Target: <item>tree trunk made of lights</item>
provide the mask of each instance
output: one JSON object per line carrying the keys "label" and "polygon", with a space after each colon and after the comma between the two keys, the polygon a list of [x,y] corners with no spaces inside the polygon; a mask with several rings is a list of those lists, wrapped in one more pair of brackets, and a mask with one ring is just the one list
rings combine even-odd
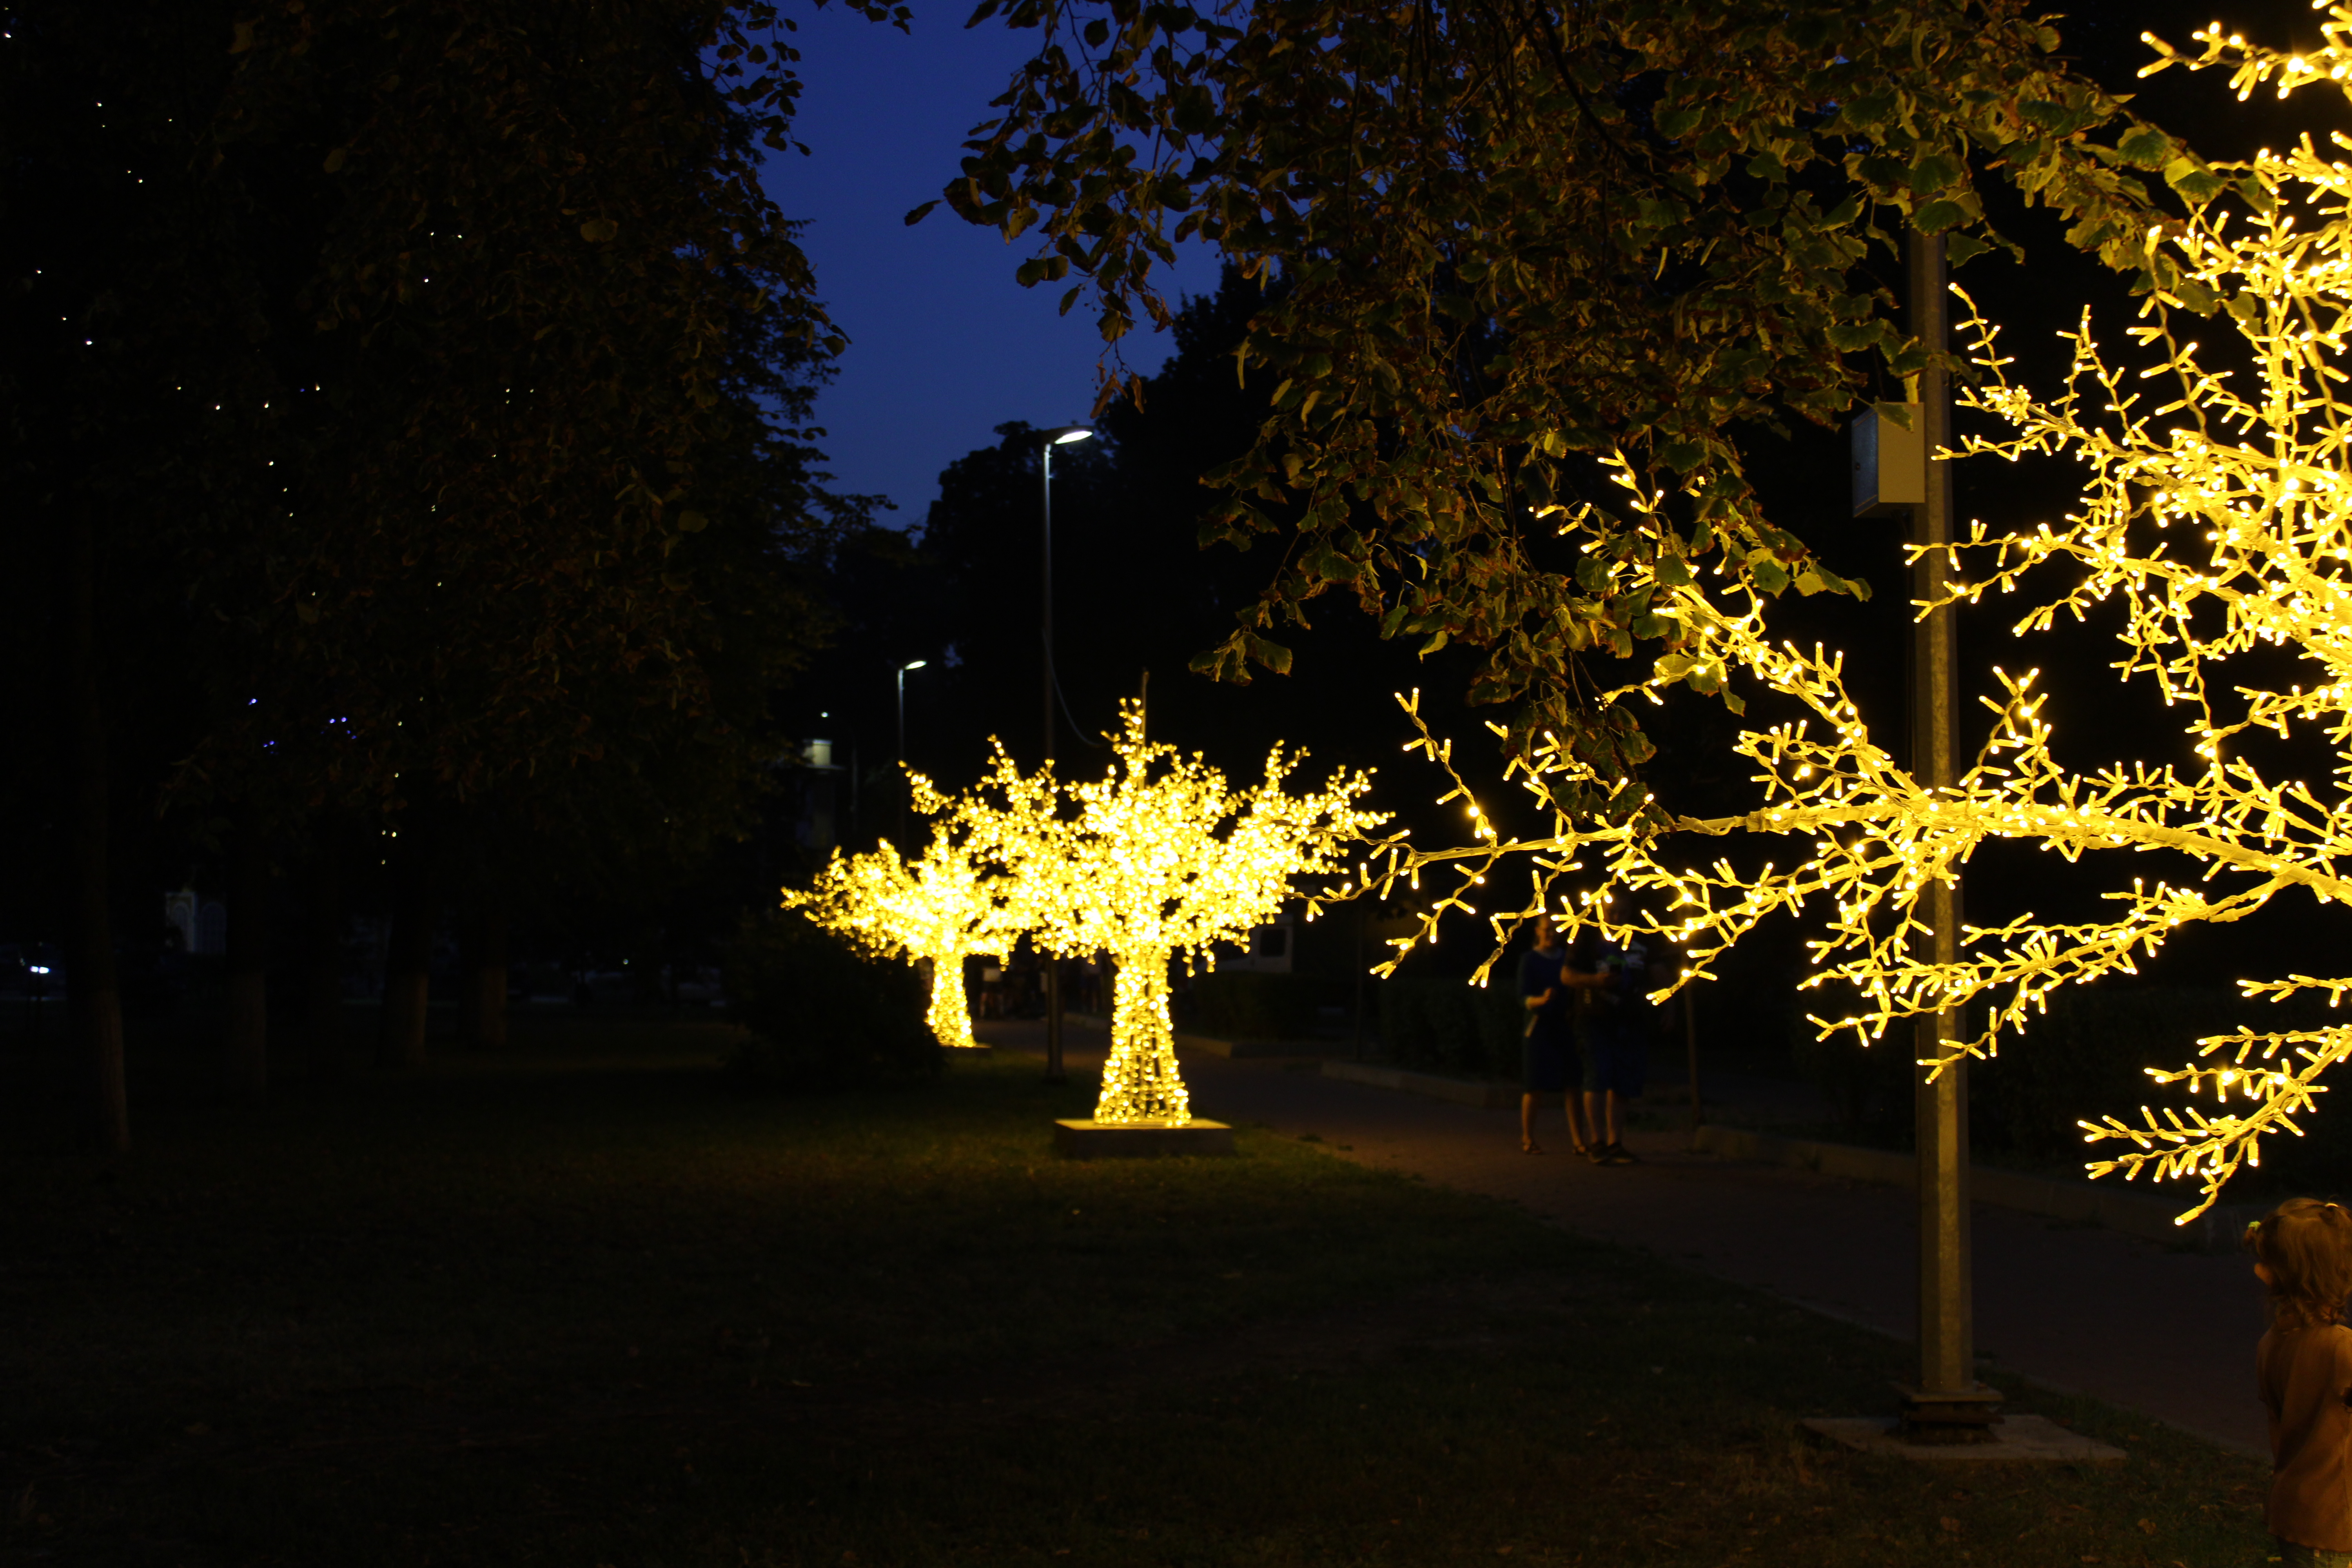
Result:
{"label": "tree trunk made of lights", "polygon": [[927,1021],[940,1046],[950,1048],[976,1048],[963,979],[965,953],[950,952],[930,957],[930,994]]}
{"label": "tree trunk made of lights", "polygon": [[1111,1048],[1103,1071],[1103,1083],[1095,1120],[1102,1123],[1129,1124],[1142,1122],[1181,1125],[1191,1121],[1188,1094],[1180,1078],[1169,1007],[1168,953],[1162,951],[1118,954],[1115,973]]}

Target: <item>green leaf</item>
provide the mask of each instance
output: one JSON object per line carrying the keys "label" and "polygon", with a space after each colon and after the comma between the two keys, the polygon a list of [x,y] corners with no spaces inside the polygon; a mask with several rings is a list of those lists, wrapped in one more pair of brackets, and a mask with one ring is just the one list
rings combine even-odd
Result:
{"label": "green leaf", "polygon": [[606,218],[592,220],[582,225],[580,230],[583,238],[592,242],[605,242],[616,237],[618,226],[615,220]]}
{"label": "green leaf", "polygon": [[2211,200],[2224,186],[2224,181],[2193,156],[2185,156],[2173,160],[2163,171],[2168,184],[2191,202],[2201,203]]}
{"label": "green leaf", "polygon": [[1931,195],[1960,184],[1964,177],[1963,168],[1957,159],[1948,153],[1937,151],[1915,160],[1908,172],[1908,182],[1913,194],[1923,196]]}
{"label": "green leaf", "polygon": [[1699,122],[1703,116],[1702,108],[1685,106],[1660,110],[1654,116],[1654,123],[1660,134],[1670,140],[1679,140]]}
{"label": "green leaf", "polygon": [[698,511],[690,510],[680,512],[677,522],[680,531],[689,533],[699,532],[708,526],[709,518]]}
{"label": "green leaf", "polygon": [[2153,170],[2164,167],[2175,155],[2173,139],[2155,127],[2145,126],[2130,132],[2116,142],[2116,152],[2127,162],[2137,167]]}
{"label": "green leaf", "polygon": [[940,205],[939,200],[935,199],[920,205],[908,212],[903,219],[905,226],[911,226],[919,223],[935,208]]}
{"label": "green leaf", "polygon": [[1977,257],[1995,248],[1991,244],[1970,234],[1961,232],[1949,235],[1946,242],[1948,267],[1956,268]]}
{"label": "green leaf", "polygon": [[1938,199],[1916,210],[1913,222],[1922,232],[1931,235],[1939,234],[1967,221],[1971,215],[1957,201]]}
{"label": "green leaf", "polygon": [[324,172],[331,174],[338,172],[345,163],[348,151],[341,146],[331,150],[326,155],[322,165]]}
{"label": "green leaf", "polygon": [[1292,668],[1293,653],[1288,647],[1276,644],[1254,633],[1250,633],[1246,635],[1249,656],[1278,675],[1287,675]]}

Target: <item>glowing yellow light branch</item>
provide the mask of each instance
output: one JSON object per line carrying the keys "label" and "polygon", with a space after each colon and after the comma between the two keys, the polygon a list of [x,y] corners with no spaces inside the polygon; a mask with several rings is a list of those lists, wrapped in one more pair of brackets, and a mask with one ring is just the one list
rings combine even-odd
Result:
{"label": "glowing yellow light branch", "polygon": [[[2129,973],[2185,925],[2237,921],[2295,889],[2327,905],[2352,897],[2352,429],[2338,392],[2352,316],[2352,169],[2304,143],[2214,169],[2189,219],[2144,237],[2151,290],[2129,335],[2155,363],[2127,371],[2103,355],[2084,318],[2064,395],[2044,403],[2009,379],[1994,328],[1974,316],[1976,381],[1959,401],[2006,422],[2012,435],[1963,443],[1972,456],[2067,455],[2087,474],[2080,507],[2059,523],[1995,536],[1979,524],[1949,553],[1955,569],[1976,565],[1937,605],[2022,590],[2038,567],[2067,569],[2074,584],[2022,616],[2020,634],[2106,605],[2122,610],[2120,677],[2151,679],[2168,704],[2183,708],[2193,765],[2131,760],[2081,773],[2058,762],[2035,675],[1996,671],[2002,692],[1973,765],[1950,789],[1927,789],[1874,740],[1843,686],[1841,655],[1766,640],[1759,605],[1743,587],[1711,593],[1685,568],[1683,538],[1622,462],[1616,476],[1653,551],[1603,568],[1617,594],[1649,589],[1651,614],[1673,618],[1683,636],[1644,680],[1605,695],[1613,703],[1683,684],[1714,694],[1737,673],[1796,703],[1805,716],[1741,733],[1735,749],[1759,766],[1759,809],[1726,819],[1678,816],[1639,784],[1611,785],[1548,737],[1507,772],[1551,817],[1550,835],[1502,839],[1410,701],[1423,750],[1469,801],[1475,842],[1445,850],[1391,854],[1366,886],[1450,869],[1459,880],[1398,946],[1400,958],[1509,858],[1530,861],[1527,896],[1517,910],[1487,916],[1499,941],[1544,907],[1614,933],[1655,932],[1685,947],[1685,984],[1767,917],[1829,906],[1805,986],[1848,985],[1862,1006],[1816,1026],[1876,1040],[1895,1022],[1985,1002],[1979,1032],[1943,1041],[1935,1063],[1992,1054],[2065,985]],[[2352,1026],[2239,1031],[2200,1041],[2200,1062],[2148,1072],[2219,1103],[2082,1123],[2087,1141],[2123,1145],[2091,1172],[2200,1179],[2207,1208],[2231,1175],[2315,1105],[2320,1076],[2352,1054]],[[2025,915],[1999,927],[1964,927],[1958,962],[1931,962],[1921,901],[1990,838],[2030,839],[2074,861],[2094,852],[2172,850],[2202,867],[2200,888],[2137,878],[2110,889],[2111,918],[2068,924]],[[2206,58],[2158,62],[2235,66],[2240,95],[2275,74],[2283,89],[2352,73],[2352,8],[2335,5],[2320,52],[2288,58],[2205,33]],[[1790,836],[1794,862],[1750,870],[1667,864],[1665,847],[1688,834]],[[2239,737],[2315,730],[2336,753],[2332,784],[2274,776]],[[2234,334],[2252,374],[2242,393],[2175,330],[2189,312]],[[2241,981],[2250,1001],[2352,991],[2352,976]],[[1598,860],[1601,889],[1562,904],[1555,886],[1583,853]],[[1654,895],[1657,915],[1618,910],[1626,893]]]}
{"label": "glowing yellow light branch", "polygon": [[1044,948],[1063,955],[1108,951],[1116,961],[1111,1046],[1095,1118],[1101,1122],[1183,1124],[1192,1114],[1175,1056],[1168,1005],[1170,964],[1180,957],[1190,964],[1276,916],[1287,898],[1307,895],[1310,920],[1321,905],[1303,881],[1343,870],[1349,849],[1387,816],[1353,805],[1370,784],[1365,773],[1337,773],[1314,794],[1290,795],[1284,787],[1299,757],[1275,749],[1261,784],[1238,792],[1201,758],[1145,739],[1139,705],[1127,704],[1108,774],[1055,792],[1047,774],[1022,775],[999,749],[992,773],[967,800],[976,842],[985,840],[1017,889],[1012,900]]}
{"label": "glowing yellow light branch", "polygon": [[[845,859],[837,849],[808,890],[783,889],[783,907],[803,909],[820,925],[839,932],[871,952],[929,963],[929,1026],[940,1045],[950,1047],[975,1047],[963,980],[964,959],[973,954],[1003,955],[1020,936],[1007,896],[1010,885],[982,858],[974,858],[969,834],[958,835],[952,823],[937,824],[922,858],[905,863],[890,843]],[[919,804],[929,784],[917,779]]]}

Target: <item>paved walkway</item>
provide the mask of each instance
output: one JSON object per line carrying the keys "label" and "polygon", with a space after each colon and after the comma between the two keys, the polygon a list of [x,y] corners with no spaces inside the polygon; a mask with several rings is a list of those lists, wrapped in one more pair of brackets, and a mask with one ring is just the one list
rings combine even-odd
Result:
{"label": "paved walkway", "polygon": [[[1909,1192],[1685,1152],[1681,1132],[1631,1133],[1625,1141],[1643,1163],[1601,1169],[1572,1156],[1554,1107],[1542,1156],[1518,1151],[1516,1110],[1475,1109],[1331,1079],[1282,1062],[1189,1056],[1181,1063],[1198,1116],[1318,1136],[1342,1157],[1517,1202],[1580,1234],[1635,1247],[1907,1341],[1916,1331],[1915,1204]],[[2262,1329],[2261,1295],[2241,1257],[2171,1251],[2155,1243],[1979,1204],[1974,1217],[1978,1350],[2003,1368],[2053,1387],[2092,1394],[2264,1458],[2268,1457],[2262,1413],[2253,1393],[2253,1347]],[[1072,1073],[1098,1073],[1105,1036],[1074,1022],[1065,1037]],[[1042,1050],[1042,1024],[983,1024],[982,1037],[1011,1049]]]}

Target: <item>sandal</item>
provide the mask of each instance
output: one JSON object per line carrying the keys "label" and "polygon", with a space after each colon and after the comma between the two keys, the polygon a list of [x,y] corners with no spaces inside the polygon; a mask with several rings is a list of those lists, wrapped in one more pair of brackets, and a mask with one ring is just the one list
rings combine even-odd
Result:
{"label": "sandal", "polygon": [[1530,1154],[1541,1154],[1544,1151],[1531,1140],[1523,1139],[1522,1145],[1522,1152]]}

